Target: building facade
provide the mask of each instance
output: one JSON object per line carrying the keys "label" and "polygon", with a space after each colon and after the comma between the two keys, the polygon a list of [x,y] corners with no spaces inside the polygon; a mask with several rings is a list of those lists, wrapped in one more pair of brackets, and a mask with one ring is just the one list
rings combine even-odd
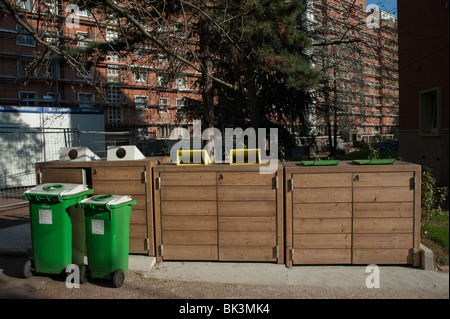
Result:
{"label": "building facade", "polygon": [[[102,108],[105,115],[105,129],[109,131],[136,131],[145,138],[168,139],[173,129],[188,126],[192,124],[176,118],[176,112],[184,103],[186,99],[200,99],[198,79],[202,76],[197,70],[186,68],[169,81],[165,79],[164,72],[168,58],[162,54],[152,55],[151,60],[145,46],[123,54],[119,51],[111,50],[104,58],[92,59],[74,68],[55,54],[45,54],[45,49],[22,27],[8,15],[3,15],[0,21],[0,105],[71,107],[69,108]],[[367,17],[365,0],[308,0],[306,16],[308,29],[315,44],[310,54],[314,64],[322,74],[322,84],[315,92],[315,112],[311,116],[315,136],[338,135],[347,141],[358,140],[370,141],[386,137],[397,137],[398,121],[398,84],[396,23],[395,18],[386,13],[382,13],[377,27],[369,28],[366,22]],[[35,21],[44,27],[42,37],[47,42],[59,41],[60,47],[80,61],[95,54],[95,48],[98,43],[109,43],[118,38],[118,24],[99,8],[92,13],[87,10],[76,10],[77,27],[71,27],[67,22],[71,2],[64,0],[16,1],[30,22]],[[172,30],[168,30],[168,37],[176,31],[176,23]],[[39,67],[34,68],[34,63],[40,59]]]}
{"label": "building facade", "polygon": [[[47,54],[44,46],[36,42],[34,38],[10,16],[5,14],[0,20],[0,105],[65,107],[72,108],[99,108],[104,110],[104,123],[106,131],[137,131],[143,138],[162,139],[169,139],[172,130],[190,124],[176,119],[176,110],[183,105],[185,98],[199,99],[197,83],[200,73],[190,69],[186,69],[170,81],[165,81],[162,74],[167,60],[165,56],[160,55],[147,63],[145,50],[135,50],[129,54],[112,50],[103,58],[88,61],[75,69],[56,54]],[[113,20],[108,20],[105,13],[99,10],[93,14],[87,10],[76,9],[76,27],[67,23],[67,18],[70,14],[70,2],[65,0],[52,0],[40,1],[26,0],[17,2],[21,12],[26,14],[27,20],[44,30],[40,36],[49,43],[57,41],[61,48],[80,61],[86,56],[85,51],[91,52],[98,43],[106,43],[114,41],[120,34],[116,31],[118,24]],[[122,143],[126,144],[128,139],[122,135]],[[36,61],[40,64],[35,67]]]}
{"label": "building facade", "polygon": [[366,142],[398,137],[398,69],[397,46],[397,24],[394,16],[386,12],[380,11],[376,8],[372,11],[366,5],[366,1],[355,0],[308,0],[306,16],[307,26],[314,44],[311,53],[311,58],[316,68],[321,72],[322,80],[318,89],[314,92],[315,100],[314,130],[318,136],[338,135],[345,141],[365,140]]}
{"label": "building facade", "polygon": [[438,182],[445,185],[449,186],[449,39],[449,2],[445,0],[434,1],[424,4],[418,0],[398,0],[399,38],[400,104],[400,112],[401,116],[399,137],[400,143],[400,155],[406,160],[417,163],[432,169],[432,173]]}

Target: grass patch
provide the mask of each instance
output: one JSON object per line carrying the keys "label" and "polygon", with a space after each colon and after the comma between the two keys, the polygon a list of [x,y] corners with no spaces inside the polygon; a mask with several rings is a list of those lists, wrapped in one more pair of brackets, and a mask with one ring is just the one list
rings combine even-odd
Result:
{"label": "grass patch", "polygon": [[[435,247],[434,251],[435,255],[435,261],[440,264],[449,265],[449,214],[444,212],[432,218],[428,224],[422,227],[423,239],[423,243],[427,246],[431,241],[435,244],[430,244]],[[428,248],[432,249],[431,247]]]}

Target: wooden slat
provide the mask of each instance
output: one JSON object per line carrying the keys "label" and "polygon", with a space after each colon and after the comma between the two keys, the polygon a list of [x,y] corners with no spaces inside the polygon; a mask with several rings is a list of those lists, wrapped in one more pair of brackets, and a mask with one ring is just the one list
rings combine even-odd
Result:
{"label": "wooden slat", "polygon": [[294,258],[293,264],[351,264],[351,249],[295,249]]}
{"label": "wooden slat", "polygon": [[353,264],[412,264],[412,249],[354,249],[353,260]]}
{"label": "wooden slat", "polygon": [[245,217],[256,216],[265,217],[276,216],[277,212],[276,202],[275,200],[269,201],[264,200],[260,201],[254,201],[250,202],[246,201],[219,201],[218,206],[218,212],[219,216],[226,216],[230,217],[237,216],[247,216]]}
{"label": "wooden slat", "polygon": [[219,244],[222,249],[222,245],[229,246],[276,246],[276,232],[219,232]]}
{"label": "wooden slat", "polygon": [[130,224],[130,235],[129,233],[130,238],[135,238],[146,239],[147,237],[147,227],[146,225],[138,224]]}
{"label": "wooden slat", "polygon": [[276,252],[274,247],[262,246],[221,246],[219,250],[219,261],[262,261],[269,262],[276,261]]}
{"label": "wooden slat", "polygon": [[238,186],[240,185],[232,186],[226,186],[218,185],[218,201],[225,201],[246,201],[275,200],[276,198],[276,189],[273,189],[272,186]]}
{"label": "wooden slat", "polygon": [[405,248],[413,248],[413,237],[412,233],[408,234],[354,234],[353,238],[353,242],[354,248],[378,248],[382,249]]}
{"label": "wooden slat", "polygon": [[95,166],[92,170],[92,181],[129,181],[133,180],[143,183],[145,179],[144,178],[145,167],[121,167],[123,168],[115,167],[110,167],[100,168],[102,167],[95,168]]}
{"label": "wooden slat", "polygon": [[[147,200],[146,195],[126,194],[131,196],[133,200],[136,200],[136,204],[132,206],[132,211],[137,210],[145,210],[147,209],[147,205],[146,200]],[[149,207],[151,205],[151,201],[150,200],[150,204]]]}
{"label": "wooden slat", "polygon": [[129,253],[138,254],[146,254],[148,253],[147,246],[147,242],[146,238],[130,238],[129,241]]}
{"label": "wooden slat", "polygon": [[259,174],[259,172],[225,172],[217,174],[222,174],[222,178],[218,180],[218,185],[237,185],[241,186],[246,185],[250,185],[259,186],[264,185],[268,186],[275,187],[275,174]]}
{"label": "wooden slat", "polygon": [[216,174],[213,172],[197,172],[193,173],[187,172],[175,173],[160,173],[162,187],[169,186],[207,186],[205,185],[216,186]]}
{"label": "wooden slat", "polygon": [[362,187],[379,186],[402,187],[409,188],[411,185],[411,180],[414,176],[414,172],[397,172],[395,173],[354,173],[354,175],[359,175],[359,179],[354,183],[354,187]]}
{"label": "wooden slat", "polygon": [[217,245],[164,245],[163,254],[163,259],[166,260],[218,260],[218,252]]}
{"label": "wooden slat", "polygon": [[162,186],[160,191],[161,195],[161,201],[168,200],[166,201],[177,200],[216,200],[216,187],[212,186]]}
{"label": "wooden slat", "polygon": [[294,190],[293,195],[293,203],[344,203],[342,202],[348,203],[352,201],[352,188],[307,188],[309,189]]}
{"label": "wooden slat", "polygon": [[124,195],[145,195],[145,184],[140,181],[122,181],[118,182],[108,181],[96,181],[92,183],[95,194],[101,194]]}
{"label": "wooden slat", "polygon": [[399,203],[355,203],[353,207],[353,212],[355,219],[360,217],[364,218],[371,217],[413,217],[414,211],[414,202],[407,202],[403,203],[401,202]]}
{"label": "wooden slat", "polygon": [[197,231],[164,231],[163,236],[163,244],[178,245],[188,244],[191,245],[217,245],[217,231],[201,231],[195,230]]}
{"label": "wooden slat", "polygon": [[161,206],[162,216],[175,215],[188,215],[193,216],[197,215],[216,216],[217,214],[217,201],[208,201],[161,201]]}
{"label": "wooden slat", "polygon": [[293,230],[294,234],[297,233],[333,233],[331,234],[340,233],[351,233],[352,220],[348,218],[341,218],[337,219],[293,219]]}
{"label": "wooden slat", "polygon": [[132,207],[132,212],[130,216],[130,224],[141,224],[145,225],[147,222],[147,214],[146,210],[138,209],[134,209],[134,207]]}
{"label": "wooden slat", "polygon": [[404,202],[413,201],[414,197],[414,191],[406,187],[354,187],[354,202]]}
{"label": "wooden slat", "polygon": [[352,203],[324,203],[308,204],[293,204],[293,218],[352,218]]}
{"label": "wooden slat", "polygon": [[221,232],[225,231],[238,232],[250,232],[254,231],[259,232],[276,232],[276,217],[219,217],[219,231]]}
{"label": "wooden slat", "polygon": [[197,231],[208,230],[213,230],[217,231],[217,216],[162,216],[162,229],[163,233],[169,230],[179,230],[184,231],[188,230],[192,231],[199,230]]}
{"label": "wooden slat", "polygon": [[324,187],[352,187],[352,175],[348,173],[324,173],[320,174],[293,174],[294,188],[301,188]]}
{"label": "wooden slat", "polygon": [[413,218],[355,218],[353,224],[353,230],[355,234],[360,233],[413,233]]}
{"label": "wooden slat", "polygon": [[295,249],[308,248],[343,248],[350,249],[352,245],[352,238],[351,234],[294,234],[293,239],[293,246]]}
{"label": "wooden slat", "polygon": [[82,169],[77,169],[73,168],[73,169],[67,168],[69,169],[59,168],[61,169],[53,168],[49,169],[43,168],[41,169],[42,179],[42,183],[70,183],[83,184],[83,176]]}

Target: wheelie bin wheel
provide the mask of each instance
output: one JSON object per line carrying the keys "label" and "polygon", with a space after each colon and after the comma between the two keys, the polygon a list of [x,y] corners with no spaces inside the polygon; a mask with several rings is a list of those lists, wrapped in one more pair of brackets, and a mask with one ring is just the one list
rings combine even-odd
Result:
{"label": "wheelie bin wheel", "polygon": [[29,278],[33,276],[33,273],[35,270],[32,264],[32,262],[31,260],[27,260],[24,265],[23,268],[23,274],[25,278]]}
{"label": "wheelie bin wheel", "polygon": [[121,287],[123,285],[125,278],[125,274],[123,270],[121,269],[119,269],[114,272],[112,282],[113,280],[113,286],[117,288]]}

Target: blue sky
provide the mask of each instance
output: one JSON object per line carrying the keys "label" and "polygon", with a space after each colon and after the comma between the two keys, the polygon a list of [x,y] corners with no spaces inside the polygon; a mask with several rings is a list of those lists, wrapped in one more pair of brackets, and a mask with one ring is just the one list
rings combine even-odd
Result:
{"label": "blue sky", "polygon": [[397,19],[397,0],[366,0],[366,4],[369,5],[369,4],[373,4],[377,5],[380,9],[381,10],[386,11],[396,16]]}

